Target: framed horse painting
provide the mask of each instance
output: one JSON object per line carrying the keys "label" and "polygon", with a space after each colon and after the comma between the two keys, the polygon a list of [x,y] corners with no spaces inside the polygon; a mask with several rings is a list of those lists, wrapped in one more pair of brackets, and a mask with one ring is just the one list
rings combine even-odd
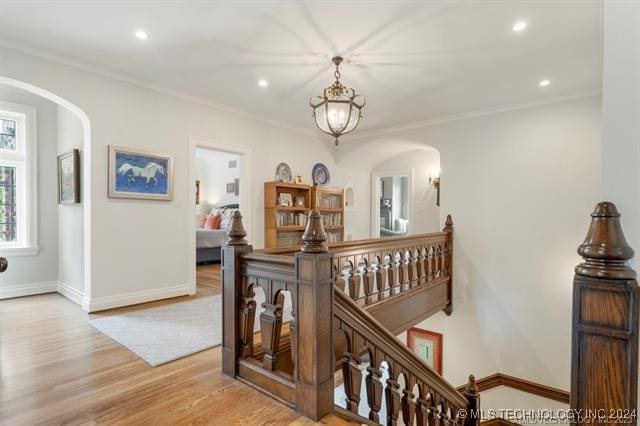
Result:
{"label": "framed horse painting", "polygon": [[122,198],[152,200],[173,200],[173,157],[140,150],[109,145],[109,183],[108,194],[110,198]]}

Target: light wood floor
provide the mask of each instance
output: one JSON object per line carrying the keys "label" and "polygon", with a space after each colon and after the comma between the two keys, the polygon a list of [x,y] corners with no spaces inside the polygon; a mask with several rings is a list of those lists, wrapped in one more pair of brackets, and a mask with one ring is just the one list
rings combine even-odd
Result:
{"label": "light wood floor", "polygon": [[[56,293],[0,301],[0,425],[118,424],[164,424],[168,425],[187,424],[243,425],[260,424],[314,424],[279,403],[239,382],[221,374],[221,353],[218,347],[157,367],[151,367],[135,355],[88,324],[88,316],[76,305]],[[199,284],[197,297],[220,292],[219,278],[217,282]],[[103,312],[107,315],[179,301],[187,298],[175,299]],[[348,423],[329,415],[322,423],[341,425]],[[219,264],[202,271],[207,275],[219,276]]]}

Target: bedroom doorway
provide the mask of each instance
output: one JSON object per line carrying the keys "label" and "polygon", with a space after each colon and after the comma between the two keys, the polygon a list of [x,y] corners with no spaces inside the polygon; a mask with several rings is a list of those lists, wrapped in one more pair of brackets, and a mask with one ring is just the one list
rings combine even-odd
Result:
{"label": "bedroom doorway", "polygon": [[193,256],[192,291],[199,296],[221,295],[221,248],[225,241],[233,213],[239,209],[243,214],[246,228],[250,222],[250,217],[242,206],[247,206],[248,194],[243,182],[250,182],[248,177],[249,167],[245,167],[248,153],[234,148],[198,141],[192,141],[192,166],[190,170],[190,186],[192,194],[193,216],[193,234],[190,238],[193,242]]}

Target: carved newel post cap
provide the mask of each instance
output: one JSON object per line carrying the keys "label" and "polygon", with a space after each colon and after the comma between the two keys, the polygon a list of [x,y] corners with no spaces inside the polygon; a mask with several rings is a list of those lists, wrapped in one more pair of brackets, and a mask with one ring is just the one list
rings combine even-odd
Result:
{"label": "carved newel post cap", "polygon": [[8,262],[6,258],[2,257],[0,257],[0,273],[6,271],[8,267]]}
{"label": "carved newel post cap", "polygon": [[584,262],[575,267],[575,271],[577,275],[592,277],[612,279],[632,279],[636,278],[636,272],[627,265],[627,261],[633,257],[634,251],[628,244],[623,233],[620,221],[620,215],[614,203],[609,202],[602,202],[597,204],[594,211],[591,215],[592,219],[590,227],[584,242],[578,249],[578,254],[584,258]]}
{"label": "carved newel post cap", "polygon": [[302,252],[309,253],[324,253],[328,252],[328,247],[326,243],[327,237],[323,227],[322,218],[318,210],[313,209],[309,215],[305,231],[302,237],[303,243],[301,249]]}
{"label": "carved newel post cap", "polygon": [[236,210],[233,214],[232,219],[231,226],[227,234],[227,239],[224,245],[231,246],[241,246],[248,245],[246,238],[245,238],[247,234],[242,222],[242,216],[240,211]]}
{"label": "carved newel post cap", "polygon": [[444,229],[443,227],[443,232],[449,232],[453,231],[453,223],[452,216],[449,214],[448,214],[446,219]]}
{"label": "carved newel post cap", "polygon": [[468,382],[465,386],[465,393],[468,395],[477,395],[479,391],[477,385],[476,380],[474,375],[469,375]]}

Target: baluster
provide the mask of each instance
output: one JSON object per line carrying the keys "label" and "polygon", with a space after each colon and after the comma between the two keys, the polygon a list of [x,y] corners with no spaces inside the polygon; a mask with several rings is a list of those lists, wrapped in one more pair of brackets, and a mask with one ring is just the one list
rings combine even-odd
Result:
{"label": "baluster", "polygon": [[351,261],[347,261],[343,267],[342,272],[346,279],[345,279],[349,293],[349,297],[354,301],[358,299],[360,294],[359,291],[359,276],[357,276],[357,271],[354,271],[353,265]]}
{"label": "baluster", "polygon": [[434,250],[435,250],[433,245],[429,245],[427,248],[427,281],[429,282],[433,280],[434,278],[434,268],[435,270],[434,259],[435,255]]}
{"label": "baluster", "polygon": [[342,369],[345,393],[347,398],[346,405],[347,410],[357,414],[360,400],[361,383],[362,379],[362,373],[360,369],[360,363],[358,358],[352,354],[347,352],[344,355],[342,363]]}
{"label": "baluster", "polygon": [[337,259],[333,266],[333,268],[335,279],[335,284],[340,290],[346,294],[345,281],[342,275],[342,270],[340,269],[339,268],[337,264]]}
{"label": "baluster", "polygon": [[[379,412],[381,408],[383,386],[381,380],[382,374],[379,368],[369,366],[367,369],[368,373],[369,373],[366,378],[366,384],[367,400],[370,410],[369,415],[369,419],[375,423],[379,423]],[[373,366],[374,360],[370,360]]]}
{"label": "baluster", "polygon": [[240,340],[239,349],[240,356],[247,358],[253,356],[254,346],[253,341],[256,307],[255,294],[253,290],[254,283],[251,283],[249,277],[242,277],[242,287],[240,301],[238,310],[239,342]]}
{"label": "baluster", "polygon": [[[427,393],[426,397],[417,399],[416,416],[416,426],[428,426],[429,424],[430,397]],[[423,392],[419,395],[422,396]],[[424,389],[421,390],[424,392]]]}
{"label": "baluster", "polygon": [[393,262],[390,255],[385,255],[383,262],[383,269],[384,279],[386,291],[389,296],[393,295],[393,289],[394,283],[393,276],[394,278],[393,266]]}
{"label": "baluster", "polygon": [[398,252],[396,255],[398,271],[398,283],[400,287],[398,291],[403,291],[408,289],[408,280],[407,265],[406,252]]}
{"label": "baluster", "polygon": [[408,389],[404,389],[402,393],[402,404],[403,420],[406,425],[413,425],[415,418],[416,404],[414,400],[415,395]]}
{"label": "baluster", "polygon": [[374,279],[374,274],[373,270],[376,268],[372,265],[371,267],[365,259],[363,262],[364,263],[362,275],[362,282],[364,289],[366,297],[365,304],[369,304],[374,302],[379,299],[379,292],[375,284]]}
{"label": "baluster", "polygon": [[442,275],[445,276],[449,276],[449,264],[448,260],[449,248],[448,243],[445,242],[443,245],[442,254]]}
{"label": "baluster", "polygon": [[444,261],[442,249],[442,245],[438,243],[436,251],[437,255],[436,259],[437,263],[436,269],[437,273],[437,277],[439,278],[443,276],[443,263]]}
{"label": "baluster", "polygon": [[290,292],[292,307],[291,314],[292,318],[289,324],[290,334],[291,348],[290,346],[292,360],[294,369],[293,370],[293,377],[296,378],[297,376],[297,338],[296,317],[297,307],[297,295],[296,286],[290,286]]}
{"label": "baluster", "polygon": [[419,280],[417,275],[417,271],[419,258],[419,253],[414,250],[410,250],[409,255],[410,255],[409,262],[409,276],[410,288],[414,288],[419,284]]}
{"label": "baluster", "polygon": [[396,252],[396,253],[391,260],[391,279],[392,277],[391,284],[392,294],[398,294],[401,290],[400,271],[401,257],[400,253]]}
{"label": "baluster", "polygon": [[401,406],[401,400],[402,396],[399,384],[395,381],[391,379],[387,379],[387,385],[385,389],[385,395],[387,414],[387,424],[395,426],[398,425],[398,419]]}
{"label": "baluster", "polygon": [[426,280],[427,271],[426,258],[425,251],[423,247],[419,247],[418,250],[417,270],[418,282],[420,285],[425,283],[427,279]]}
{"label": "baluster", "polygon": [[380,258],[376,258],[376,262],[372,264],[372,272],[375,279],[375,284],[378,294],[378,299],[382,299],[387,296],[385,287],[385,283],[383,279],[383,265],[381,265]]}
{"label": "baluster", "polygon": [[276,364],[277,353],[279,346],[281,334],[283,302],[284,296],[282,293],[278,292],[273,303],[263,303],[265,310],[260,316],[262,346],[265,352],[263,359],[263,365],[265,369],[271,370],[275,370]]}

